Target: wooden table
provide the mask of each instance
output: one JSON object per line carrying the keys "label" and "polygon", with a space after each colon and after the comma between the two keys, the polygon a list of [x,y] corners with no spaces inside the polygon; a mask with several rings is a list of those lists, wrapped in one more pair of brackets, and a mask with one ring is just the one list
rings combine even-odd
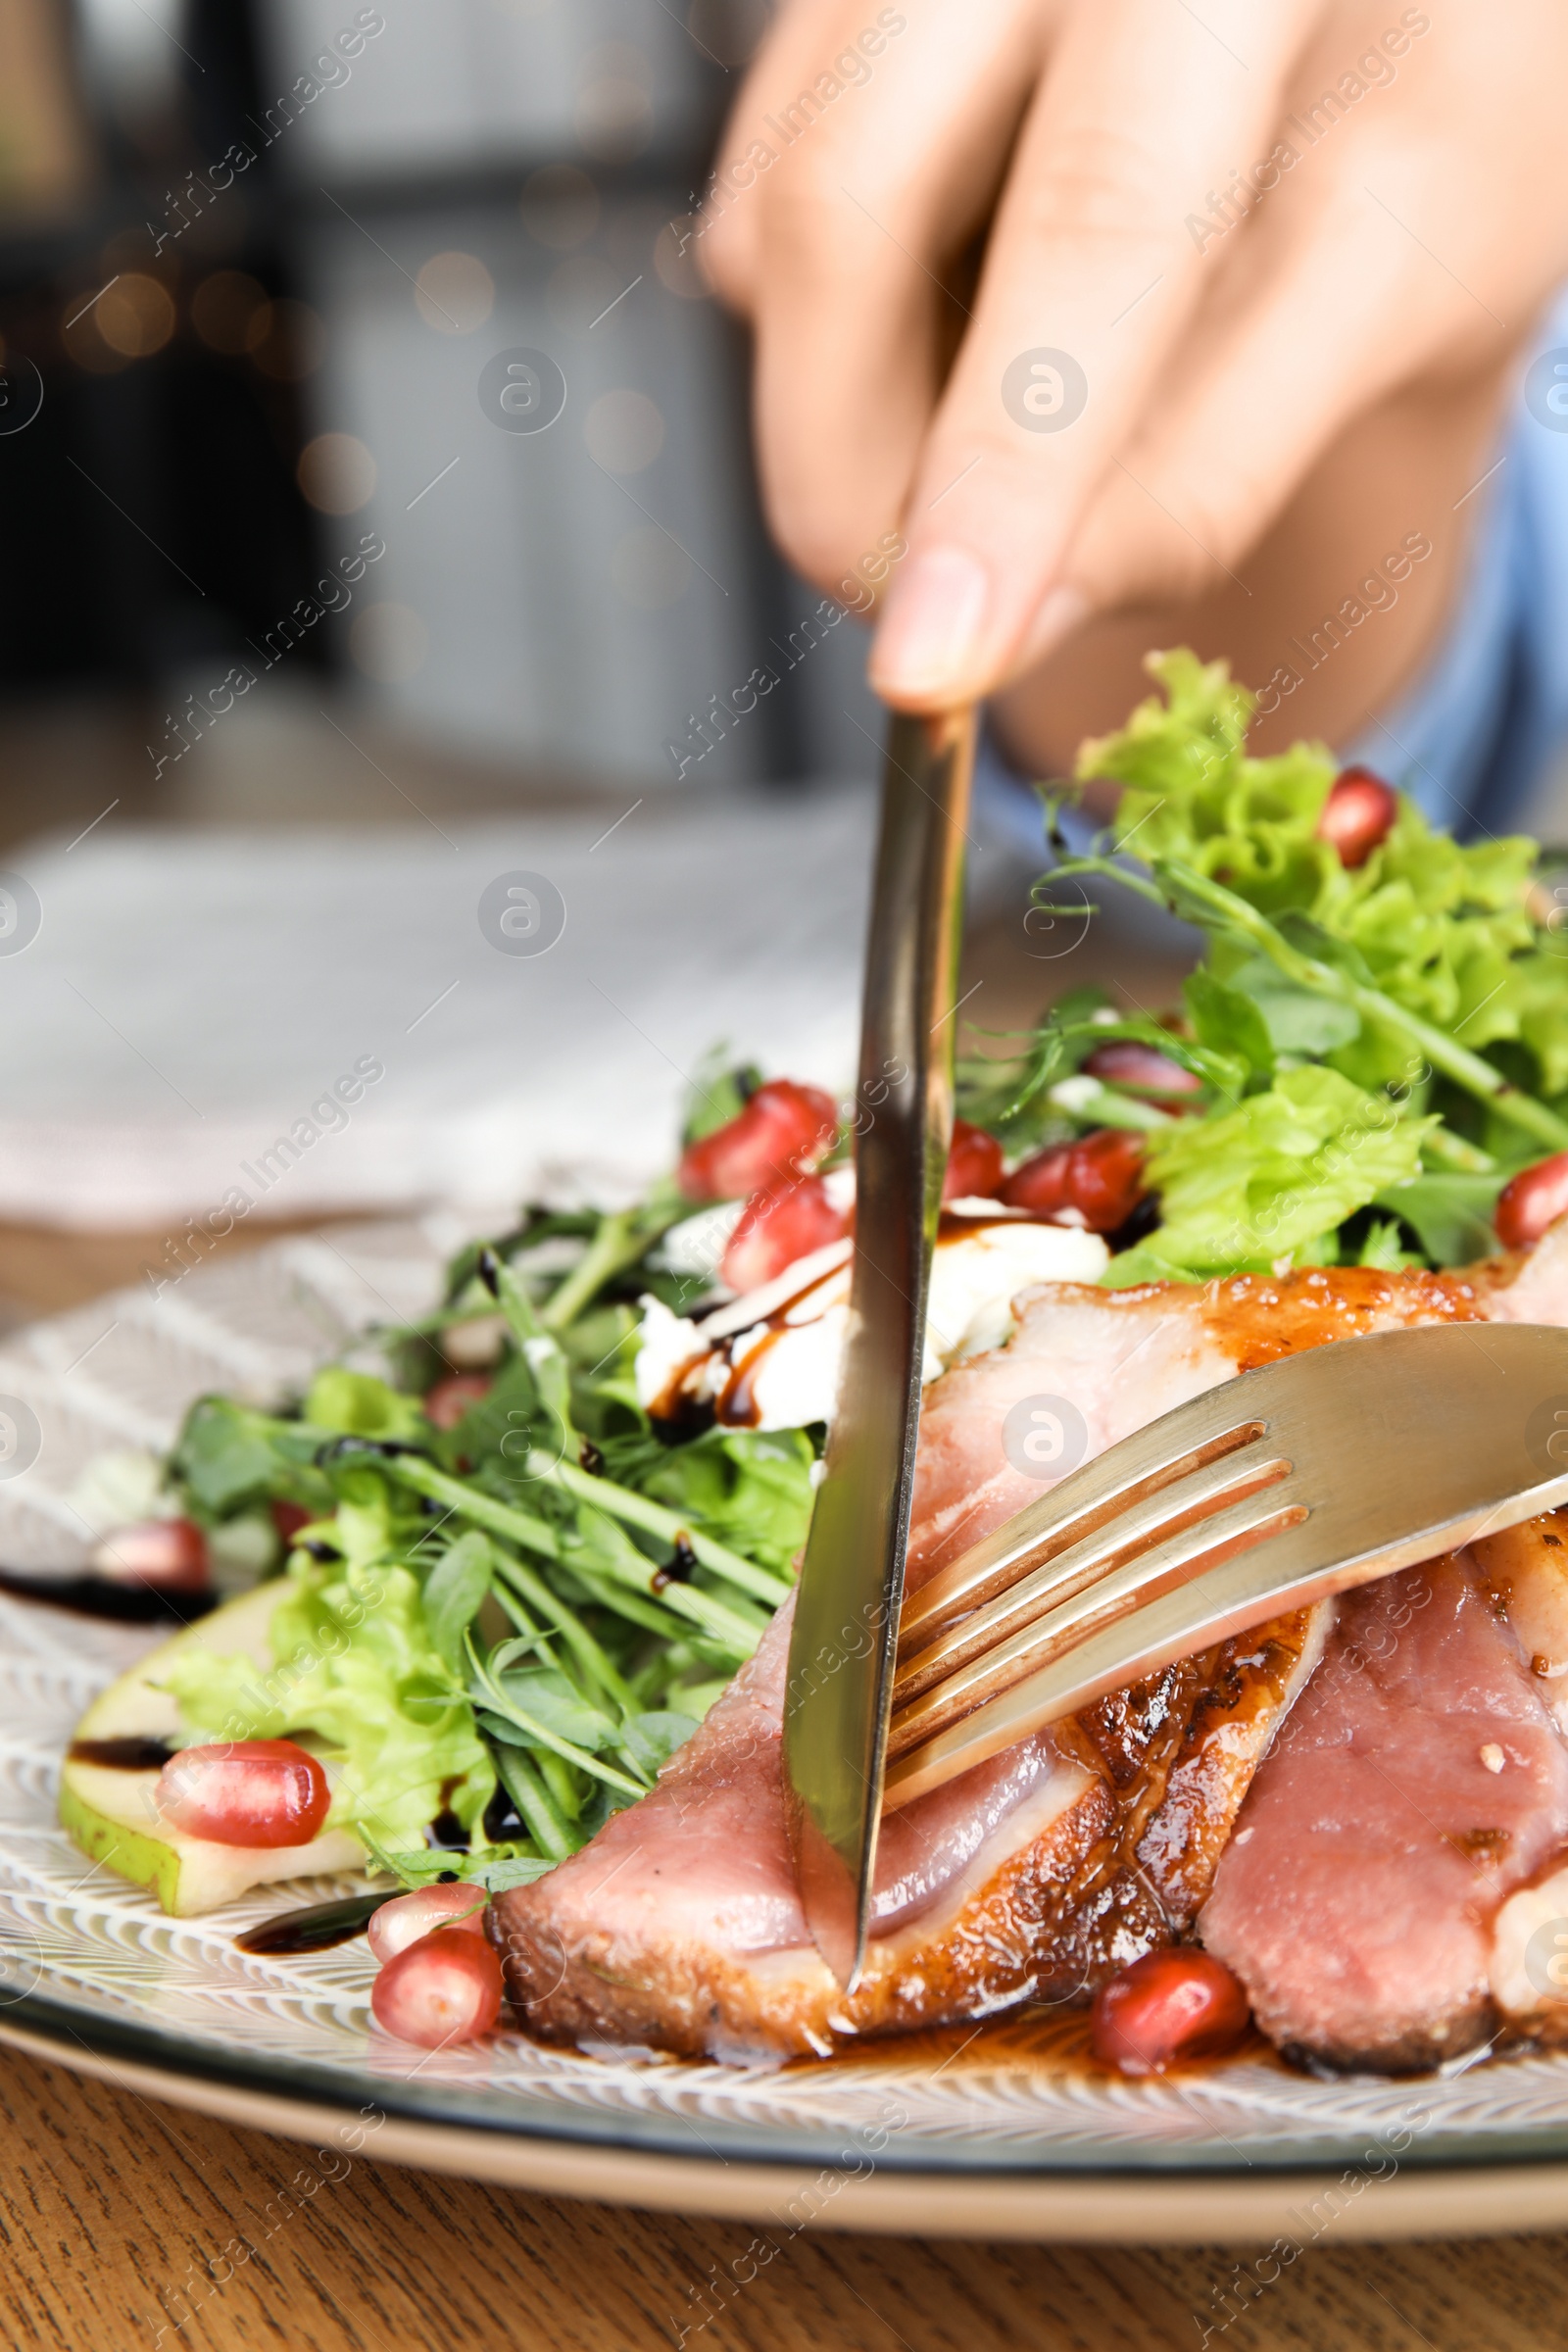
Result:
{"label": "wooden table", "polygon": [[[571,2352],[629,2352],[677,2343],[696,2289],[746,2250],[752,2227],[558,2202],[354,2157],[343,2174],[280,2207],[307,2152],[259,2132],[230,2128],[0,2049],[0,2319],[8,2344],[81,2352],[172,2352],[182,2344],[242,2352],[489,2352],[513,2344]],[[1244,2248],[1086,2249],[908,2241],[809,2231],[794,2236],[713,2324],[684,2339],[713,2352],[1198,2352]],[[1326,2236],[1207,2344],[1232,2352],[1518,2352],[1564,2344],[1568,2245],[1556,2236],[1376,2247],[1337,2246]],[[146,1236],[64,1236],[0,1225],[0,1292],[17,1311],[51,1312],[137,1275]]]}
{"label": "wooden table", "polygon": [[[85,2352],[172,2352],[178,2346],[311,2352],[492,2352],[507,2344],[573,2352],[632,2352],[678,2343],[691,2293],[746,2250],[752,2228],[548,2200],[364,2160],[285,2207],[304,2150],[144,2100],[5,2051],[0,2054],[0,2316],[9,2344]],[[992,2346],[1076,2352],[1196,2352],[1239,2249],[1090,2250],[809,2234],[796,2235],[712,2325],[684,2340],[726,2352],[991,2352]],[[1563,2343],[1568,2249],[1555,2237],[1309,2250],[1211,2345],[1233,2352],[1521,2352]]]}

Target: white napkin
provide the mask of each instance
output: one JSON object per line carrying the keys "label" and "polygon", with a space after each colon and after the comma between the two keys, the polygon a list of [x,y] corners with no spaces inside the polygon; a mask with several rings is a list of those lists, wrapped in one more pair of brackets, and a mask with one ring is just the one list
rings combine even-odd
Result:
{"label": "white napkin", "polygon": [[[0,1216],[129,1229],[210,1215],[288,1216],[440,1200],[462,1206],[566,1190],[628,1198],[670,1158],[681,1098],[714,1046],[833,1087],[852,1077],[874,808],[863,788],[641,804],[604,838],[604,817],[564,813],[363,832],[138,829],[18,851],[13,863],[38,895],[42,927],[22,953],[0,954]],[[496,878],[520,871],[545,876],[565,904],[564,932],[544,954],[503,954],[480,932],[479,898]],[[509,920],[526,944],[530,903],[518,899]]]}

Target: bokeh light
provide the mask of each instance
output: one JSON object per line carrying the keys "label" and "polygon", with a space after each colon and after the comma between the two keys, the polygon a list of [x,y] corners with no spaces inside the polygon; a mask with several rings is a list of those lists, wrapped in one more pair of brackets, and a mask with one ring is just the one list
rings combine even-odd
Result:
{"label": "bokeh light", "polygon": [[374,491],[377,475],[375,461],[363,441],[348,433],[329,431],[315,437],[300,454],[296,476],[306,500],[319,512],[339,515],[355,513],[365,506]]}
{"label": "bokeh light", "polygon": [[495,286],[489,270],[477,257],[462,251],[444,251],[430,258],[418,271],[416,281],[416,304],[424,322],[444,334],[471,334],[488,320],[494,308]]}

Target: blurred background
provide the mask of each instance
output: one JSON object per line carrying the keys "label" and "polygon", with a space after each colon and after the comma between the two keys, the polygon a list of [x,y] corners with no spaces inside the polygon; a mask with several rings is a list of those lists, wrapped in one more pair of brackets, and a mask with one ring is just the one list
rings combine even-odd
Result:
{"label": "blurred background", "polygon": [[[156,1267],[236,1184],[250,1199],[246,1227],[447,1198],[474,1213],[532,1188],[631,1189],[667,1157],[676,1104],[709,1052],[729,1050],[840,1086],[850,1078],[879,718],[863,683],[864,633],[781,565],[762,531],[749,453],[744,341],[700,286],[694,212],[734,82],[765,24],[756,0],[0,0],[0,1294],[35,1306]],[[1085,928],[1024,927],[1032,847],[974,840],[979,911],[968,1018],[1031,1015]],[[478,904],[496,877],[524,872],[559,892],[564,930],[523,954],[483,928]],[[384,1068],[345,1128],[308,1112],[341,1072],[368,1058]]]}
{"label": "blurred background", "polygon": [[[762,28],[762,0],[395,0],[361,10],[322,0],[6,0],[0,6],[0,327],[22,406],[27,361],[43,377],[44,409],[0,478],[6,553],[0,672],[11,700],[7,733],[70,723],[82,764],[181,812],[251,792],[241,751],[155,779],[144,741],[179,755],[170,721],[255,651],[342,553],[375,532],[387,551],[352,607],[311,630],[264,697],[270,764],[296,730],[298,796],[334,776],[314,709],[324,681],[477,792],[536,782],[665,788],[707,704],[746,678],[769,638],[782,644],[818,601],[775,563],[760,525],[748,456],[742,352],[697,278],[692,217],[733,76]],[[704,760],[705,780],[737,784],[864,765],[854,722],[872,723],[853,626],[797,670]],[[565,375],[566,414],[545,433],[504,430],[478,398],[484,362],[507,346],[542,348]]]}

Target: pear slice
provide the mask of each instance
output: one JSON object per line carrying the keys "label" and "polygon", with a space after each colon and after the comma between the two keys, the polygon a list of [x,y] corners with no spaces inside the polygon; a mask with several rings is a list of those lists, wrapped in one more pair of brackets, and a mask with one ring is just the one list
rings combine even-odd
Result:
{"label": "pear slice", "polygon": [[[256,1886],[282,1880],[357,1869],[366,1858],[358,1840],[346,1831],[327,1829],[301,1846],[243,1849],[186,1836],[161,1822],[153,1802],[159,1769],[126,1769],[68,1759],[63,1768],[59,1805],[60,1822],[86,1855],[155,1892],[166,1913],[191,1917],[232,1902]],[[73,1741],[174,1738],[182,1728],[176,1702],[161,1685],[172,1659],[194,1648],[251,1657],[264,1675],[274,1667],[269,1630],[282,1588],[270,1582],[220,1607],[153,1650],[104,1690],[79,1721]]]}

